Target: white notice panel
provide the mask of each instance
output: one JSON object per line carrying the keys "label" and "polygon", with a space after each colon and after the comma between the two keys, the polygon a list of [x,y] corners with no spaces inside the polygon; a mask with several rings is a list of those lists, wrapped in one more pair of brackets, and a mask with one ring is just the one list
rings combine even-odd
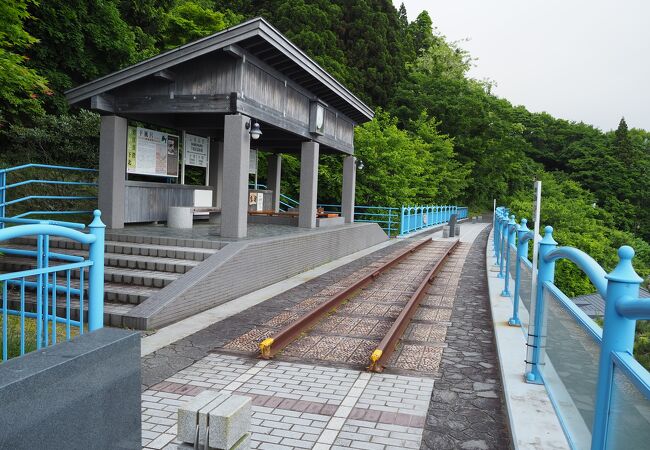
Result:
{"label": "white notice panel", "polygon": [[193,135],[186,133],[185,136],[184,147],[185,155],[184,160],[186,165],[201,167],[208,167],[209,159],[209,139],[202,137]]}
{"label": "white notice panel", "polygon": [[128,127],[127,150],[127,172],[135,174],[149,175],[169,177],[178,177],[179,137],[174,135],[144,128],[138,127]]}
{"label": "white notice panel", "polygon": [[256,205],[256,210],[258,211],[262,211],[263,209],[263,200],[264,196],[261,192],[257,194]]}
{"label": "white notice panel", "polygon": [[256,174],[257,172],[258,155],[257,150],[252,149],[250,150],[249,163],[249,174]]}

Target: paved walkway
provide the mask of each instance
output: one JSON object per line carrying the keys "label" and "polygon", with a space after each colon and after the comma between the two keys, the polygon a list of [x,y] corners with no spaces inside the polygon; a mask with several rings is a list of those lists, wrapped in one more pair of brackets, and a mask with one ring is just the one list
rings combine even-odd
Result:
{"label": "paved walkway", "polygon": [[206,389],[224,390],[253,397],[253,448],[272,449],[308,448],[360,448],[367,449],[410,448],[458,448],[473,449],[506,448],[510,447],[501,404],[501,391],[485,287],[484,253],[487,231],[484,225],[465,224],[463,241],[471,241],[458,250],[456,270],[449,269],[446,277],[433,285],[429,296],[439,298],[438,303],[448,310],[451,318],[441,322],[447,330],[441,337],[442,357],[436,371],[418,374],[417,369],[404,372],[370,374],[344,364],[317,362],[304,363],[286,360],[260,361],[244,353],[223,350],[228,343],[281,314],[287,309],[317,294],[413,241],[405,240],[332,271],[161,349],[143,358],[143,445],[149,448],[174,448],[176,410],[179,405]]}
{"label": "paved walkway", "polygon": [[451,325],[447,330],[446,347],[443,352],[442,361],[435,382],[435,388],[430,404],[422,448],[441,449],[503,449],[511,447],[503,403],[503,397],[487,290],[487,278],[485,270],[485,247],[489,232],[485,228],[474,242],[468,254],[454,298]]}

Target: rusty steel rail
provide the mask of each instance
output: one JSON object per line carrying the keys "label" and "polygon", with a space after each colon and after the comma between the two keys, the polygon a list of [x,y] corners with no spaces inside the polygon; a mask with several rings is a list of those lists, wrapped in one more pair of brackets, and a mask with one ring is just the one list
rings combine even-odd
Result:
{"label": "rusty steel rail", "polygon": [[408,326],[422,299],[426,294],[426,289],[431,281],[436,275],[442,266],[446,259],[457,246],[459,242],[458,238],[445,252],[441,259],[437,261],[433,268],[427,274],[418,288],[408,301],[406,305],[370,357],[370,364],[367,369],[374,372],[382,372],[395,349],[402,335]]}
{"label": "rusty steel rail", "polygon": [[282,350],[322,318],[322,317],[345,301],[352,293],[364,287],[371,282],[384,271],[398,263],[406,257],[432,241],[429,236],[415,246],[406,249],[369,274],[365,276],[347,288],[331,297],[323,303],[284,328],[271,337],[267,338],[260,342],[259,346],[260,352],[260,357],[264,359],[270,359]]}

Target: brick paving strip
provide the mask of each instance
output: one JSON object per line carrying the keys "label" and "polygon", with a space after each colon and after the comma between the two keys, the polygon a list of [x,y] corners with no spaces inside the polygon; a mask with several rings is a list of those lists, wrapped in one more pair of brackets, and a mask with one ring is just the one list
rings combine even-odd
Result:
{"label": "brick paving strip", "polygon": [[502,449],[511,448],[510,434],[507,425],[490,311],[485,265],[485,250],[489,229],[485,229],[479,235],[469,250],[466,263],[463,267],[451,314],[451,325],[447,330],[446,341],[438,374],[435,378],[435,386],[429,407],[421,448],[441,450],[461,448],[467,450]]}

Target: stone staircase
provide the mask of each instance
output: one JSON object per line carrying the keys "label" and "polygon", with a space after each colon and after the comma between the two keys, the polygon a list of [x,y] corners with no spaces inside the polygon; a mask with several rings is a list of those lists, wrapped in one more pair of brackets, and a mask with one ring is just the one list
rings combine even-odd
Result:
{"label": "stone staircase", "polygon": [[[142,236],[120,235],[109,231],[106,236],[105,253],[105,288],[104,323],[111,326],[123,327],[123,318],[132,309],[160,290],[172,283],[185,273],[196,267],[204,260],[216,253],[223,244],[217,242]],[[0,273],[4,273],[30,269],[35,267],[35,258],[14,255],[0,255]],[[87,246],[64,238],[50,238],[50,251],[58,253],[87,257]],[[3,247],[24,250],[35,250],[35,239],[21,238],[5,243]],[[25,295],[26,311],[36,311],[35,292],[27,288]],[[9,308],[20,309],[19,289],[15,288],[9,291]],[[79,298],[74,294],[71,298],[71,318],[75,320],[79,318]],[[65,294],[61,293],[57,297],[57,307],[58,315],[65,317]],[[79,288],[79,271],[71,275],[71,287]],[[56,283],[61,286],[65,284],[65,276],[60,274]],[[64,264],[66,261],[50,260],[50,266]],[[87,311],[87,293],[84,299],[84,311]],[[87,275],[84,280],[87,290]]]}

